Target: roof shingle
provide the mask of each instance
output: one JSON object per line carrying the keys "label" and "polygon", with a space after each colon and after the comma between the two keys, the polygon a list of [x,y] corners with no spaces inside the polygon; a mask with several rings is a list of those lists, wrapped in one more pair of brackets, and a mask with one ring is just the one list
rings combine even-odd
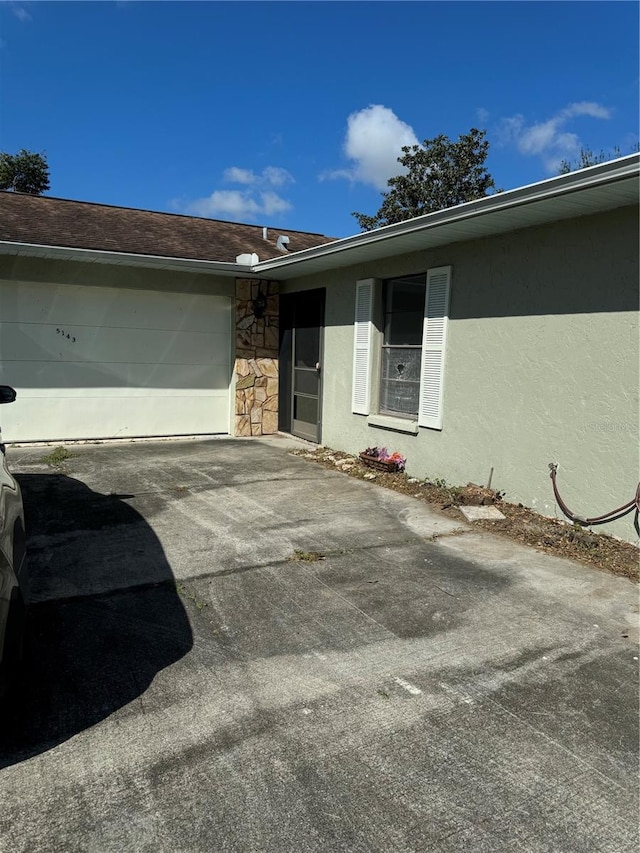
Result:
{"label": "roof shingle", "polygon": [[286,254],[325,244],[335,239],[319,234],[269,227],[265,241],[262,226],[243,224],[203,218],[11,192],[0,191],[0,239],[13,242],[159,256],[228,262],[234,263],[239,254],[254,253],[262,260],[283,256],[283,252],[275,246],[279,235],[290,237]]}

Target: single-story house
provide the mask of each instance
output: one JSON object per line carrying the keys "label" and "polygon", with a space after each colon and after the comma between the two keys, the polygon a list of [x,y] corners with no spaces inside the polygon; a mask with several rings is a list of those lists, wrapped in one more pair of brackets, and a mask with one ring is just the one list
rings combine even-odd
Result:
{"label": "single-story house", "polygon": [[[639,347],[638,310],[638,154],[336,241],[321,235],[5,192],[0,193],[0,381],[18,388],[18,402],[2,412],[5,439],[15,442],[205,434],[260,435],[280,430],[351,453],[381,444],[405,455],[409,474],[441,478],[453,484],[489,481],[509,498],[549,515],[557,514],[547,463],[556,461],[566,501],[583,516],[599,515],[631,500],[638,480]],[[636,538],[629,515],[604,529],[629,540]]]}

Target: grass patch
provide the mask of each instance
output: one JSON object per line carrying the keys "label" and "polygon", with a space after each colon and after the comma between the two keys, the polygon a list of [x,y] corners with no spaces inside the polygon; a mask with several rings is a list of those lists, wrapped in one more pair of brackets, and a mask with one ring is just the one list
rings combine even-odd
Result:
{"label": "grass patch", "polygon": [[200,611],[209,606],[207,602],[202,599],[196,594],[189,591],[183,583],[176,582],[175,586],[177,594],[179,595],[187,600],[191,601],[196,607]]}
{"label": "grass patch", "polygon": [[314,551],[307,551],[296,549],[290,560],[296,562],[317,562],[325,559],[324,555]]}
{"label": "grass patch", "polygon": [[72,453],[63,446],[59,446],[40,460],[44,463],[54,467],[60,467],[65,461],[77,455]]}

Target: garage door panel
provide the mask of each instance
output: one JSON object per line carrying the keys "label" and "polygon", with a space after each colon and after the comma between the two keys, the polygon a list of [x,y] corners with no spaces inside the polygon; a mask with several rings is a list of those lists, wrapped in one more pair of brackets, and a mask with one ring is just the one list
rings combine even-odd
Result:
{"label": "garage door panel", "polygon": [[86,364],[100,362],[156,364],[161,363],[211,365],[229,362],[228,347],[230,334],[204,332],[164,331],[140,329],[106,329],[98,327],[59,326],[0,322],[0,355],[3,361],[10,363],[15,360],[12,355],[22,354],[19,360],[74,362]]}
{"label": "garage door panel", "polygon": [[138,364],[116,363],[97,365],[46,361],[42,362],[4,362],[0,374],[3,383],[12,385],[20,391],[20,400],[24,396],[47,396],[52,393],[80,391],[89,393],[93,390],[100,394],[132,389],[138,392],[146,390],[150,393],[159,389],[165,389],[169,392],[177,390],[223,390],[228,392],[230,381],[230,370],[228,365],[196,365]]}
{"label": "garage door panel", "polygon": [[0,290],[0,317],[11,317],[24,323],[43,323],[51,325],[96,325],[108,328],[173,329],[208,332],[228,332],[231,319],[231,302],[229,297],[171,293],[73,285],[59,286],[44,284],[5,282]]}
{"label": "garage door panel", "polygon": [[[102,438],[123,438],[159,435],[200,434],[224,433],[228,431],[228,395],[217,391],[207,395],[175,398],[166,395],[119,398],[116,406],[113,399],[82,397],[21,398],[20,403],[13,404],[11,413],[2,411],[2,433],[5,440],[38,441]],[[189,411],[189,428],[185,429],[184,409]]]}
{"label": "garage door panel", "polygon": [[17,387],[18,400],[1,411],[4,438],[11,441],[228,433],[230,414],[232,300],[226,297],[58,285],[0,282],[0,381]]}

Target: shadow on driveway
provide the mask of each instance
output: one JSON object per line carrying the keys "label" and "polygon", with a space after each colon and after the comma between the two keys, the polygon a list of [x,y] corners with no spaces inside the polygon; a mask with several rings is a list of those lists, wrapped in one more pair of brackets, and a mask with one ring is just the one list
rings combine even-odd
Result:
{"label": "shadow on driveway", "polygon": [[158,672],[183,657],[192,648],[192,632],[161,544],[143,517],[124,500],[135,496],[97,494],[77,480],[58,474],[17,475],[23,492],[28,540],[28,552],[32,594],[21,682],[4,708],[0,737],[0,767],[6,767],[51,748],[100,721],[142,695]]}

